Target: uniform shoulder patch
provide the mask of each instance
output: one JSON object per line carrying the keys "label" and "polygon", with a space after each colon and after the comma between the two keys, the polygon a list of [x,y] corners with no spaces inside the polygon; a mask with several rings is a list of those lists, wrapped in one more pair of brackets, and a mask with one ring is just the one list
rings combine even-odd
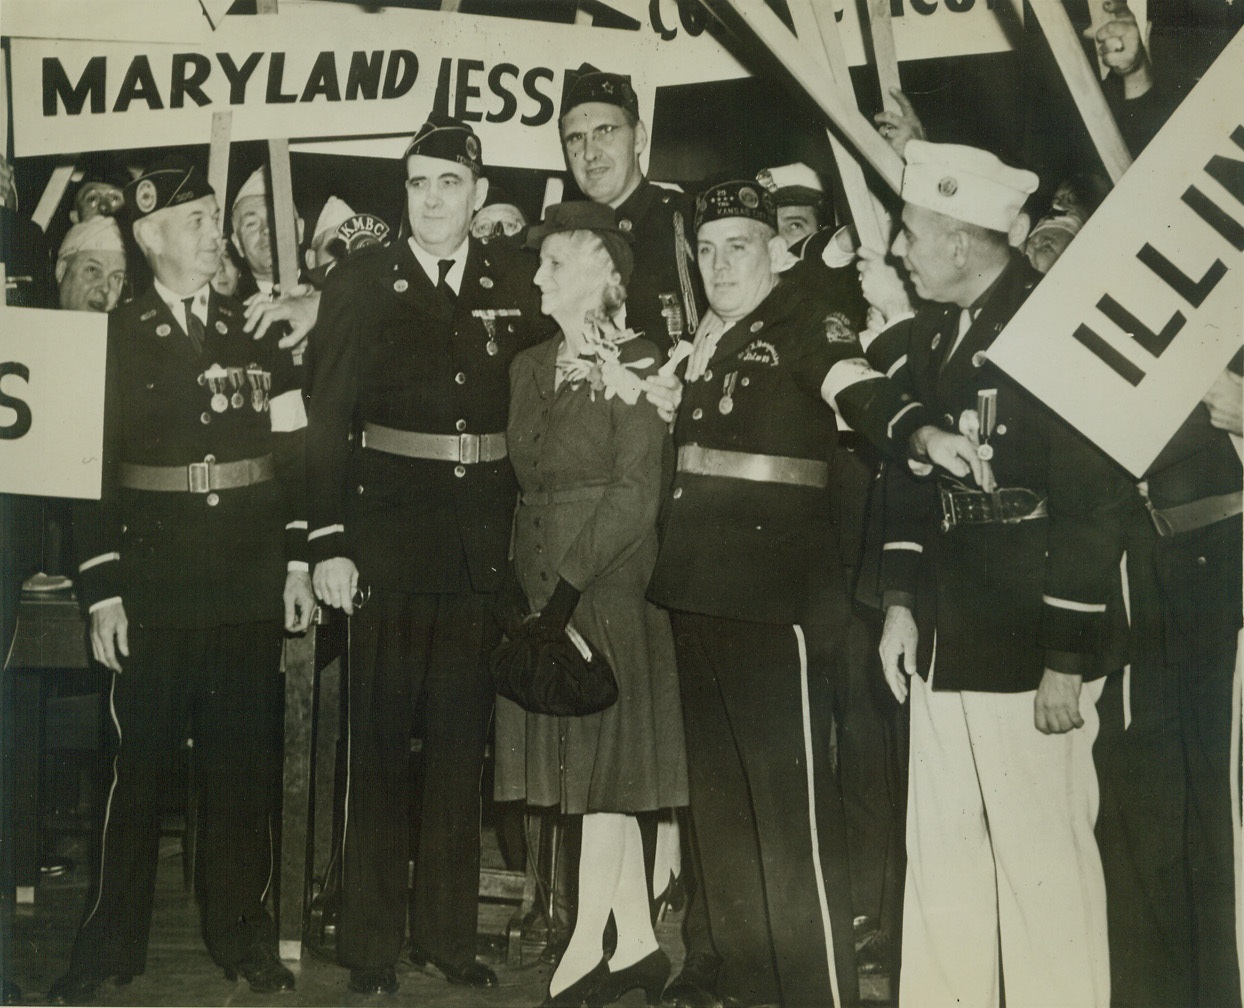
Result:
{"label": "uniform shoulder patch", "polygon": [[845,314],[841,312],[835,311],[826,316],[823,320],[826,338],[831,343],[848,343],[856,341],[857,335]]}

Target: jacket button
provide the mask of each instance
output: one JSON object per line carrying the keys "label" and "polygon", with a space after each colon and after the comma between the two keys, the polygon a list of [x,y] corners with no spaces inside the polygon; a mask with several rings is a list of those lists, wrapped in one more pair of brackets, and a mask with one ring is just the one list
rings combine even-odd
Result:
{"label": "jacket button", "polygon": [[536,544],[535,549],[537,553],[543,553],[543,546],[540,544]]}
{"label": "jacket button", "polygon": [[540,577],[542,581],[548,581],[548,572],[541,572]]}
{"label": "jacket button", "polygon": [[750,378],[745,376],[741,380],[741,386],[748,386],[750,383]]}
{"label": "jacket button", "polygon": [[213,492],[208,494],[206,498],[206,502],[209,507],[214,507],[218,505],[220,501],[219,495]]}
{"label": "jacket button", "polygon": [[1207,558],[1204,556],[1199,556],[1195,559],[1198,566],[1205,566],[1207,563]]}
{"label": "jacket button", "polygon": [[460,371],[455,375],[454,379],[455,383],[461,385],[465,384],[466,378],[466,374]]}
{"label": "jacket button", "polygon": [[692,419],[697,420],[701,419],[703,415],[703,410],[700,408],[695,408],[692,413]]}
{"label": "jacket button", "polygon": [[206,411],[201,413],[200,419],[201,423],[206,425],[211,423],[211,414]]}
{"label": "jacket button", "polygon": [[1007,434],[1007,428],[1005,424],[998,424],[996,428],[996,434],[1000,436]]}
{"label": "jacket button", "polygon": [[459,432],[465,432],[467,428],[467,424],[465,419],[458,419],[455,424],[455,429]]}
{"label": "jacket button", "polygon": [[703,376],[703,380],[707,382],[711,382],[713,378],[713,374],[710,368],[704,372]]}
{"label": "jacket button", "polygon": [[454,475],[459,478],[465,477],[466,472],[466,467],[461,464],[457,464],[454,469]]}
{"label": "jacket button", "polygon": [[674,499],[678,499],[682,497],[683,491],[681,487],[677,487],[679,488],[675,488],[672,495]]}
{"label": "jacket button", "polygon": [[357,492],[359,495],[363,495],[365,491],[364,486],[360,484],[357,487]]}
{"label": "jacket button", "polygon": [[214,464],[216,461],[216,457],[212,454],[207,454],[204,458],[204,463],[209,464]]}

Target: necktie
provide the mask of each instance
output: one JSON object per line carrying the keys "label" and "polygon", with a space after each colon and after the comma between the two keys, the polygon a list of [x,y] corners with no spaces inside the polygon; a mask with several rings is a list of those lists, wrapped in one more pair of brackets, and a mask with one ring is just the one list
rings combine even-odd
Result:
{"label": "necktie", "polygon": [[456,302],[456,294],[447,282],[447,275],[454,265],[454,259],[440,259],[438,263],[438,273],[437,290],[448,308],[452,310]]}
{"label": "necktie", "polygon": [[205,328],[203,323],[192,310],[194,298],[190,297],[182,300],[185,313],[187,334],[196,356],[201,355],[205,337]]}
{"label": "necktie", "polygon": [[974,321],[977,312],[965,307],[960,313],[956,335],[954,341],[948,349],[942,361],[942,367],[944,368],[961,343]]}

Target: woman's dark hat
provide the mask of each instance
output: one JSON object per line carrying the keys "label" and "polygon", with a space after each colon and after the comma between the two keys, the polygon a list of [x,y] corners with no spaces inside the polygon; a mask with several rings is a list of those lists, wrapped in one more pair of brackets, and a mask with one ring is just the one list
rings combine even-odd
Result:
{"label": "woman's dark hat", "polygon": [[619,227],[614,210],[605,204],[582,200],[565,202],[548,207],[543,220],[529,229],[524,245],[529,248],[538,249],[546,237],[553,234],[575,231],[591,231],[600,237],[611,257],[624,285],[628,282],[633,270],[634,260],[631,248],[632,236]]}

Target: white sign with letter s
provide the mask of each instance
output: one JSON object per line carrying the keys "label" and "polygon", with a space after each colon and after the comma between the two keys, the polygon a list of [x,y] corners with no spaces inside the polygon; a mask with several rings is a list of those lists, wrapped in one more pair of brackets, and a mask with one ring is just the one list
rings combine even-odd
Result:
{"label": "white sign with letter s", "polygon": [[0,492],[59,497],[99,499],[101,483],[104,393],[108,318],[104,313],[7,307],[0,298]]}

